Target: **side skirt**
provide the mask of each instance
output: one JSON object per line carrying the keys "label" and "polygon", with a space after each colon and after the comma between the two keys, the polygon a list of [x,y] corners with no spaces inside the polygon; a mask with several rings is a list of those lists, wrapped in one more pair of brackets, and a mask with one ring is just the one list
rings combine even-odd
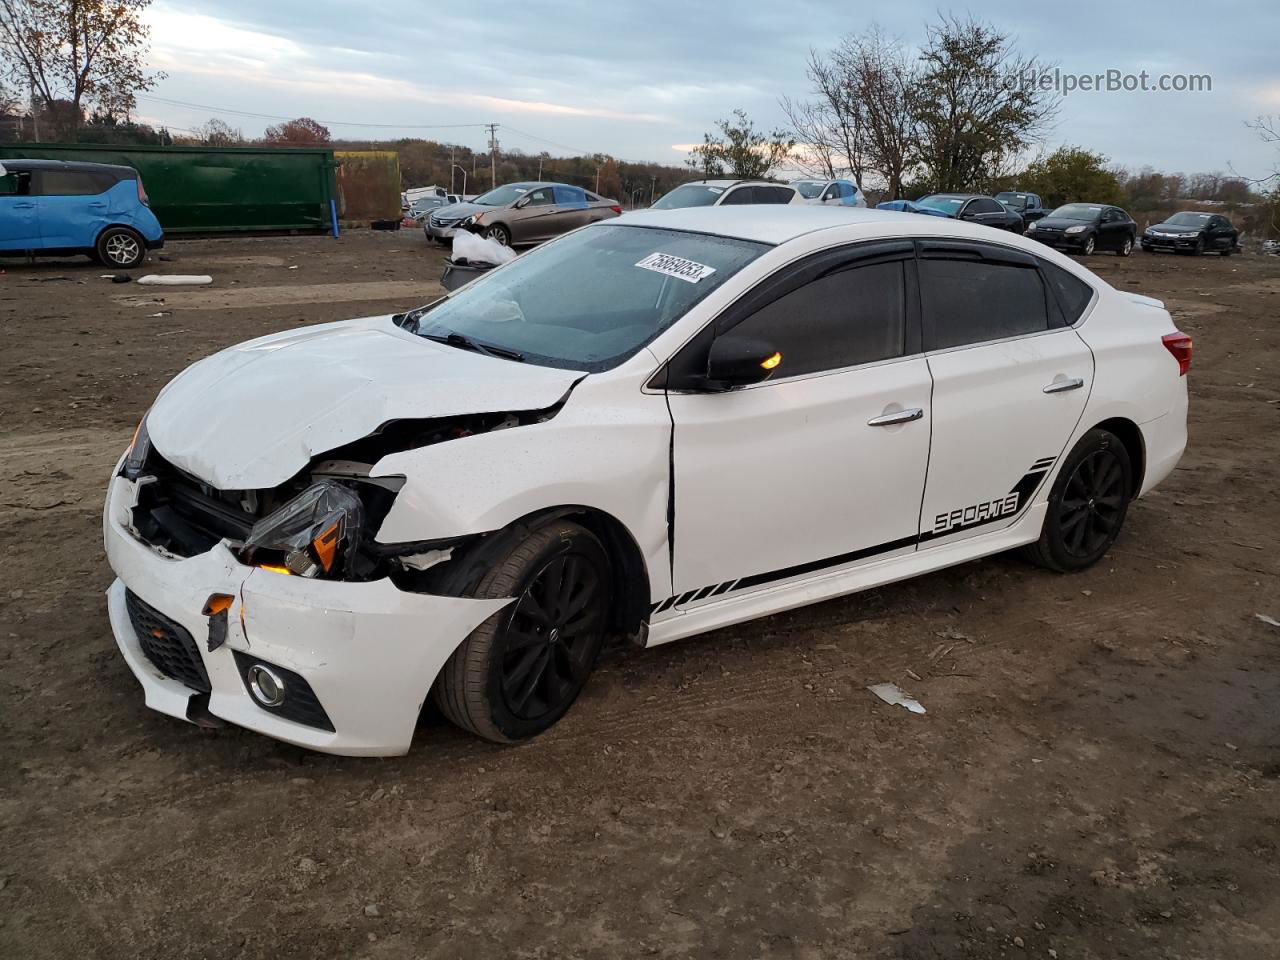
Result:
{"label": "side skirt", "polygon": [[652,622],[646,646],[655,646],[701,633],[921,575],[1027,544],[1038,538],[1047,510],[1047,503],[1034,504],[1014,525],[1000,531],[880,560],[832,570],[801,580],[795,580],[739,596],[732,596]]}

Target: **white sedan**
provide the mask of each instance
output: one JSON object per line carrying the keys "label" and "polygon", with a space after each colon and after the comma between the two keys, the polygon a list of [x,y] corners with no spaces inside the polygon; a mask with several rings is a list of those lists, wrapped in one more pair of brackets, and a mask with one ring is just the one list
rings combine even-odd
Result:
{"label": "white sedan", "polygon": [[104,518],[107,554],[117,577],[108,594],[112,630],[151,707],[198,724],[232,723],[299,745],[348,756],[404,753],[428,698],[454,723],[493,741],[516,741],[546,730],[572,706],[607,638],[655,645],[1012,549],[1064,573],[1097,563],[1118,536],[1130,503],[1167,477],[1185,450],[1190,346],[1159,301],[1117,290],[1065,256],[1020,236],[953,221],[887,212],[780,205],[642,212],[578,230],[497,268],[446,298],[407,313],[326,324],[260,338],[197,362],[162,390],[110,480]]}

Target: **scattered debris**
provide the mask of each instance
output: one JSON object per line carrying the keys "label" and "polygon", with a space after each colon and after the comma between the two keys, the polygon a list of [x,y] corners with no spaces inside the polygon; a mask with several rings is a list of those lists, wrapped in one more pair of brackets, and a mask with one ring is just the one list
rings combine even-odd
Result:
{"label": "scattered debris", "polygon": [[158,318],[167,316],[172,315],[172,311],[161,311],[156,313],[148,315],[147,314],[148,318]]}
{"label": "scattered debris", "polygon": [[911,669],[907,669],[906,672],[907,676],[914,680],[919,682],[923,679],[918,675]]}
{"label": "scattered debris", "polygon": [[160,275],[150,274],[140,278],[137,282],[141,284],[156,285],[206,285],[213,283],[213,278],[208,275]]}
{"label": "scattered debris", "polygon": [[883,701],[891,705],[901,705],[913,713],[922,714],[926,713],[925,708],[915,699],[906,693],[894,683],[882,683],[880,684],[870,685],[866,688]]}
{"label": "scattered debris", "polygon": [[381,916],[380,911],[377,905],[371,902],[364,907],[364,916],[375,918]]}
{"label": "scattered debris", "polygon": [[1280,627],[1280,621],[1268,615],[1258,613],[1254,616],[1262,622],[1274,627]]}

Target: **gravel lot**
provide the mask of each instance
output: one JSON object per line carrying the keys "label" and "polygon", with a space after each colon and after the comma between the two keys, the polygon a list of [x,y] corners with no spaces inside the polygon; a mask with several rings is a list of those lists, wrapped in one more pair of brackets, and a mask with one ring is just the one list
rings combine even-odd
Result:
{"label": "gravel lot", "polygon": [[[1280,492],[1280,259],[1099,255],[1088,264],[1115,285],[1165,299],[1182,329],[1196,336],[1191,449],[1173,478],[1134,508],[1111,560],[1078,577],[1054,576],[1003,556],[650,651],[608,652],[581,702],[551,734],[513,750],[481,743],[426,715],[407,758],[358,761],[310,754],[236,729],[206,731],[148,711],[106,625],[100,507],[107,473],[157,389],[189,362],[238,340],[298,325],[398,310],[433,296],[444,258],[417,233],[172,242],[156,271],[213,274],[213,287],[182,289],[111,284],[87,261],[0,263],[0,539],[6,577],[0,596],[0,958],[563,957],[986,957],[1275,959],[1280,950],[1280,630],[1255,616],[1280,617]],[[928,707],[924,717],[878,702],[864,686],[897,681]]]}

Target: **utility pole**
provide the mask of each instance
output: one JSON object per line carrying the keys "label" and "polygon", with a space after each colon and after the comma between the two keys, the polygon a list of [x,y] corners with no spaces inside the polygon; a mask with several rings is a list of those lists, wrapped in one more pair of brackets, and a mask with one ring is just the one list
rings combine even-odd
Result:
{"label": "utility pole", "polygon": [[542,175],[543,159],[540,155],[539,162],[537,179],[540,183],[542,180]]}
{"label": "utility pole", "polygon": [[656,188],[656,176],[651,176],[650,206],[654,201],[654,196]]}
{"label": "utility pole", "polygon": [[454,186],[454,180],[455,156],[456,148],[454,145],[450,145],[450,188],[449,192],[452,194],[455,193]]}
{"label": "utility pole", "polygon": [[498,142],[496,134],[499,125],[495,123],[486,124],[489,131],[489,140],[491,163],[491,189],[496,187],[496,160],[498,149]]}

